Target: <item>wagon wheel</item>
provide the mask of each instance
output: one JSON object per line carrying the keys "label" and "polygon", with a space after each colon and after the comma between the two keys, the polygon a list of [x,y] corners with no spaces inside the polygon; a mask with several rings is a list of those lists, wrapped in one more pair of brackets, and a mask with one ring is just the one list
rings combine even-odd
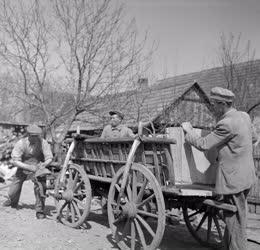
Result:
{"label": "wagon wheel", "polygon": [[[124,196],[119,199],[118,198],[120,188],[123,177],[124,168],[119,169],[111,184],[108,197],[108,214],[109,224],[113,234],[113,236],[121,249],[154,249],[161,243],[165,228],[165,207],[164,198],[160,187],[155,177],[150,170],[149,170],[144,166],[139,164],[133,163],[130,169],[125,190]],[[119,201],[119,205],[117,207],[117,201]]]}
{"label": "wagon wheel", "polygon": [[211,247],[215,249],[223,247],[223,241],[225,226],[223,215],[223,210],[205,205],[201,202],[193,202],[191,209],[186,202],[183,206],[183,216],[186,224],[189,231],[196,240],[202,245],[206,247]]}
{"label": "wagon wheel", "polygon": [[86,173],[82,167],[78,165],[74,164],[69,164],[67,172],[63,183],[60,182],[60,175],[57,181],[55,187],[55,193],[56,199],[55,200],[58,213],[58,219],[64,224],[74,228],[81,226],[89,214],[90,210],[91,196],[91,188],[89,179]]}

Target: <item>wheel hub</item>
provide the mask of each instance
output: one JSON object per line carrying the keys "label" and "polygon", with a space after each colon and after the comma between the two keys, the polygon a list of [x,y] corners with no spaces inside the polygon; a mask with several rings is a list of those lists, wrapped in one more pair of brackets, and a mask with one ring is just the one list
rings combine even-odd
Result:
{"label": "wheel hub", "polygon": [[62,198],[63,199],[69,202],[70,201],[72,201],[73,197],[73,192],[70,188],[69,190],[66,190],[61,194]]}
{"label": "wheel hub", "polygon": [[136,217],[137,213],[137,211],[136,204],[131,202],[129,202],[127,203],[122,206],[121,205],[122,213],[122,214],[131,218],[132,218]]}

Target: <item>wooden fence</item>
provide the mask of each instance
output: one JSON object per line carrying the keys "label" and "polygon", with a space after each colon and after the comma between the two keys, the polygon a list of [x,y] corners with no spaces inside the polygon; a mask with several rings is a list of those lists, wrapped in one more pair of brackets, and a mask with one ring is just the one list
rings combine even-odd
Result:
{"label": "wooden fence", "polygon": [[257,177],[257,181],[253,187],[250,191],[248,199],[249,205],[249,211],[255,213],[260,214],[260,146],[258,146],[258,147],[254,149],[254,160]]}
{"label": "wooden fence", "polygon": [[257,177],[257,181],[251,190],[249,194],[249,198],[250,204],[251,202],[260,204],[260,154],[254,154],[254,160],[255,166]]}

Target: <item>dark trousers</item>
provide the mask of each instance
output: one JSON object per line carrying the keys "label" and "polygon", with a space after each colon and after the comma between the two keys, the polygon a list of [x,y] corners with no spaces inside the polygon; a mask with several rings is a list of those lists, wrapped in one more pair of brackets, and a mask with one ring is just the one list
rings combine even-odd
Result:
{"label": "dark trousers", "polygon": [[[8,194],[9,198],[11,202],[11,206],[17,206],[19,201],[22,189],[23,182],[27,179],[28,175],[23,172],[23,170],[19,169],[18,169],[11,186],[10,186]],[[45,197],[42,197],[42,195],[40,191],[40,187],[38,183],[34,181],[34,192],[36,200],[35,203],[35,208],[36,212],[44,213],[45,203]],[[46,192],[46,178],[40,178],[42,179],[38,179],[38,181],[42,185],[42,189],[44,196]]]}
{"label": "dark trousers", "polygon": [[237,211],[236,213],[226,212],[224,214],[226,225],[226,227],[224,235],[224,249],[227,250],[247,250],[247,237],[246,233],[247,219],[247,196],[250,190],[246,190],[239,193],[230,195],[224,195],[224,200],[225,202],[236,206],[237,207]]}

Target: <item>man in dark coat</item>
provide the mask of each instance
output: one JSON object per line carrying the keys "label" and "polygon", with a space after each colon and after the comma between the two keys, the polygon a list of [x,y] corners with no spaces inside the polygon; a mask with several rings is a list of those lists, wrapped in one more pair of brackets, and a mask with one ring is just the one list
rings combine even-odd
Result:
{"label": "man in dark coat", "polygon": [[226,228],[224,237],[225,245],[225,249],[240,250],[247,250],[246,224],[247,206],[247,196],[250,189],[256,180],[255,170],[253,158],[253,143],[257,141],[257,136],[252,126],[250,118],[248,114],[244,112],[238,111],[231,106],[235,96],[230,90],[216,87],[211,90],[211,99],[213,103],[216,116],[218,121],[215,128],[210,134],[205,137],[201,137],[196,134],[189,122],[182,123],[182,126],[185,133],[185,137],[186,141],[201,151],[206,151],[214,148],[217,149],[218,155],[217,159],[218,163],[216,178],[215,190],[216,194],[223,195],[225,202],[237,206],[237,212],[232,214],[225,213]]}

